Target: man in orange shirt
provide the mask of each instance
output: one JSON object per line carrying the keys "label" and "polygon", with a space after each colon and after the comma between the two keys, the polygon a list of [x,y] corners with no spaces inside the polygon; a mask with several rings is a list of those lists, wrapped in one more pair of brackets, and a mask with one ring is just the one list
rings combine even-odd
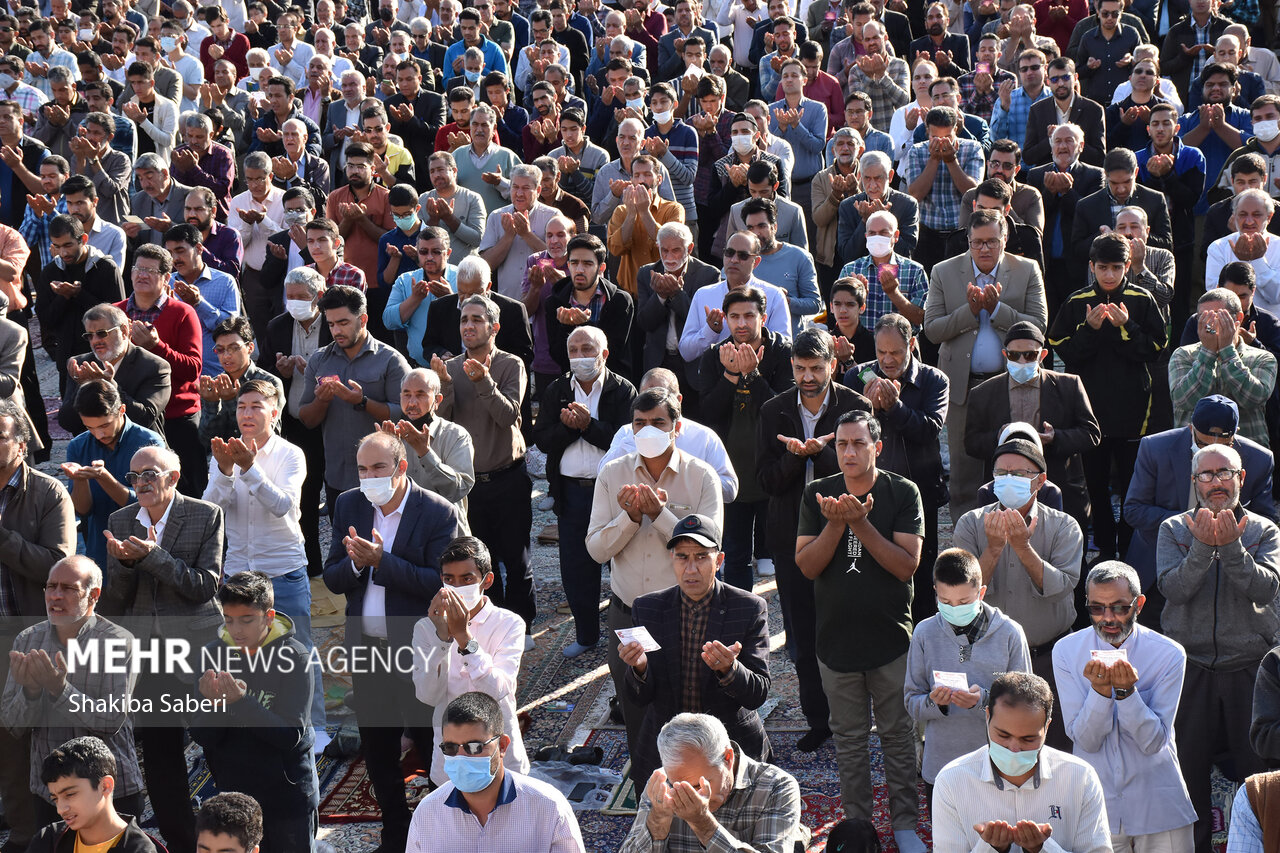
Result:
{"label": "man in orange shirt", "polygon": [[685,221],[684,209],[680,204],[661,198],[657,191],[664,176],[655,158],[647,154],[640,154],[633,159],[631,185],[623,191],[622,204],[613,211],[608,226],[608,250],[619,258],[617,285],[634,297],[636,293],[636,275],[641,266],[658,261],[657,232],[664,223]]}
{"label": "man in orange shirt", "polygon": [[[362,270],[377,270],[378,240],[394,226],[388,200],[389,189],[375,183],[373,174],[374,152],[368,144],[354,141],[347,149],[346,185],[331,192],[326,202],[326,216],[337,223],[345,248],[344,261]],[[368,278],[369,331],[376,337],[386,340],[386,332],[381,319],[391,289],[380,283],[375,275]]]}

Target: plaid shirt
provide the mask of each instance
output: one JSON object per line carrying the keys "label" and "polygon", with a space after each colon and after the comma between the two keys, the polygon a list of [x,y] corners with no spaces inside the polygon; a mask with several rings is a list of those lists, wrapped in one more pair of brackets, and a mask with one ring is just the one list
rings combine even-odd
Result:
{"label": "plaid shirt", "polygon": [[136,320],[154,324],[167,303],[168,295],[163,293],[151,309],[142,309],[137,306],[134,295],[130,294],[125,304],[124,311],[130,320]]}
{"label": "plaid shirt", "polygon": [[701,700],[701,682],[703,670],[701,657],[711,605],[716,597],[717,588],[714,584],[711,593],[698,601],[691,600],[687,595],[681,594],[681,609],[682,711],[699,714],[704,710]]}
{"label": "plaid shirt", "polygon": [[1236,0],[1230,8],[1221,10],[1221,14],[1247,26],[1252,27],[1259,21],[1261,10],[1259,0]]}
{"label": "plaid shirt", "polygon": [[[19,615],[16,599],[16,595],[8,569],[0,563],[0,617],[13,617]],[[0,518],[3,518],[5,512],[21,481],[22,466],[20,465],[6,485],[0,489]]]}
{"label": "plaid shirt", "polygon": [[1270,351],[1257,346],[1227,346],[1215,354],[1197,343],[1180,347],[1173,352],[1168,369],[1176,425],[1190,423],[1192,411],[1199,400],[1208,395],[1221,394],[1231,398],[1240,409],[1238,433],[1269,448],[1268,432],[1265,419],[1265,406],[1275,384],[1277,373],[1277,359]]}
{"label": "plaid shirt", "polygon": [[569,296],[569,307],[581,308],[588,312],[590,316],[590,323],[595,324],[599,322],[600,315],[605,301],[605,296],[603,288],[597,284],[597,288],[589,302],[585,303],[579,302],[576,298],[576,291],[571,288]]}
{"label": "plaid shirt", "polygon": [[861,91],[869,95],[872,101],[871,125],[876,129],[887,133],[895,110],[913,100],[909,82],[909,69],[903,58],[891,57],[885,76],[875,81],[865,75],[856,65],[848,71],[848,84],[845,90],[846,97],[854,91]]}
{"label": "plaid shirt", "polygon": [[52,262],[52,255],[48,230],[48,226],[54,216],[68,213],[65,197],[60,196],[52,213],[42,216],[36,215],[33,209],[28,204],[24,212],[22,221],[18,229],[30,248],[38,251],[42,268]]}
{"label": "plaid shirt", "polygon": [[1023,87],[1015,88],[1010,98],[1010,107],[1008,111],[1004,110],[997,95],[990,114],[991,135],[992,139],[1008,138],[1016,142],[1020,147],[1024,145],[1030,108],[1036,102],[1050,95],[1050,90],[1046,85],[1035,99],[1031,98]]}
{"label": "plaid shirt", "polygon": [[[867,255],[846,264],[837,278],[860,275],[868,282],[866,304],[860,323],[866,328],[873,331],[879,318],[887,313],[897,313],[897,309],[879,282],[879,266]],[[924,308],[928,290],[928,278],[922,266],[914,260],[894,253],[889,263],[898,265],[899,292],[913,304]]]}
{"label": "plaid shirt", "polygon": [[987,94],[978,93],[974,79],[977,72],[971,71],[958,78],[961,96],[960,107],[966,113],[979,116],[990,123],[994,106],[999,100],[998,87],[1007,80],[1017,85],[1017,77],[1008,71],[996,68],[992,73],[992,84]]}
{"label": "plaid shirt", "polygon": [[39,89],[19,81],[15,90],[12,94],[0,90],[0,100],[13,100],[19,103],[24,113],[38,114],[41,106],[49,100]]}
{"label": "plaid shirt", "polygon": [[[940,164],[929,192],[920,203],[920,224],[938,231],[949,231],[957,228],[962,196],[954,184],[946,164]],[[981,145],[974,140],[958,139],[957,161],[964,172],[975,181],[980,182],[983,178],[985,162]],[[930,158],[928,141],[913,144],[907,153],[902,180],[904,186],[909,186],[923,171]]]}
{"label": "plaid shirt", "polygon": [[[124,707],[115,707],[108,701],[104,710],[85,699],[122,701],[132,693],[136,676],[127,659],[120,673],[113,667],[78,667],[67,674],[62,692],[55,697],[42,690],[36,698],[29,698],[10,673],[4,687],[0,719],[10,729],[31,729],[31,751],[30,790],[39,796],[48,797],[47,786],[40,780],[41,760],[56,747],[77,736],[94,735],[104,740],[117,762],[116,789],[122,796],[140,792],[144,786],[137,758],[132,726]],[[43,648],[52,659],[58,652],[67,653],[52,625],[44,621],[23,630],[13,641],[13,651],[27,652]],[[131,633],[112,622],[95,614],[89,617],[76,636],[82,645],[133,640]]]}
{"label": "plaid shirt", "polygon": [[[1189,18],[1197,45],[1210,44],[1215,43],[1211,37],[1211,30],[1214,16],[1210,16],[1203,28],[1195,24],[1194,18]],[[1206,54],[1202,51],[1195,54],[1190,79],[1194,80],[1199,77],[1205,64],[1207,63]]]}
{"label": "plaid shirt", "polygon": [[[326,287],[331,288],[337,285],[345,285],[357,288],[362,292],[368,290],[364,271],[348,263],[343,262],[337,264],[326,277]],[[307,264],[308,268],[317,269],[316,264]]]}
{"label": "plaid shirt", "polygon": [[730,853],[741,850],[792,851],[799,843],[807,848],[810,832],[800,822],[801,801],[797,782],[789,773],[773,765],[756,761],[745,755],[737,744],[733,744],[735,761],[733,789],[714,815],[720,827],[705,847],[683,818],[673,817],[666,840],[654,840],[646,823],[652,805],[647,793],[642,796],[632,828],[620,849],[620,853],[650,853],[657,850],[666,853]]}

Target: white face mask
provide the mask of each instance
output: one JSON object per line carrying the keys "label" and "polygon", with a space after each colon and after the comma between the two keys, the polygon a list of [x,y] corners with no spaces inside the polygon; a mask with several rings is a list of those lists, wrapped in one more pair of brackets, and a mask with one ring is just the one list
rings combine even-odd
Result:
{"label": "white face mask", "polygon": [[891,253],[893,245],[893,241],[891,237],[880,235],[867,235],[866,240],[866,244],[869,254],[874,258],[887,256]]}
{"label": "white face mask", "polygon": [[316,309],[310,300],[286,300],[285,304],[286,310],[295,320],[304,320],[313,317]]}
{"label": "white face mask", "polygon": [[95,34],[95,30],[91,29],[82,29],[78,31],[77,36],[78,40],[82,42],[91,42],[94,38]]}
{"label": "white face mask", "polygon": [[0,89],[7,90],[14,86],[17,81],[17,79],[11,75],[6,73],[0,73]]}
{"label": "white face mask", "polygon": [[377,477],[361,479],[359,483],[361,492],[374,506],[381,507],[390,502],[394,495],[395,489],[393,477]]}
{"label": "white face mask", "polygon": [[1253,129],[1254,135],[1264,142],[1270,142],[1280,135],[1280,122],[1273,120],[1266,120],[1253,123]]}
{"label": "white face mask", "polygon": [[668,110],[664,112],[657,112],[653,113],[654,122],[658,125],[664,125],[671,122],[674,114],[673,111]]}
{"label": "white face mask", "polygon": [[643,98],[638,98],[634,99],[629,99],[625,102],[627,107],[639,111],[643,111],[645,103]]}
{"label": "white face mask", "polygon": [[665,453],[670,446],[672,433],[665,432],[655,426],[649,425],[644,427],[635,434],[635,439],[637,450],[642,457],[649,459],[658,457]]}
{"label": "white face mask", "polygon": [[596,357],[589,357],[587,358],[570,358],[570,367],[573,374],[578,380],[583,381],[591,380],[597,377],[601,371],[601,365]]}
{"label": "white face mask", "polygon": [[477,583],[451,587],[454,592],[458,594],[469,611],[479,605],[483,597],[483,592],[482,583]]}
{"label": "white face mask", "polygon": [[741,155],[747,154],[755,147],[754,136],[747,134],[734,134],[731,138],[733,148],[735,152]]}

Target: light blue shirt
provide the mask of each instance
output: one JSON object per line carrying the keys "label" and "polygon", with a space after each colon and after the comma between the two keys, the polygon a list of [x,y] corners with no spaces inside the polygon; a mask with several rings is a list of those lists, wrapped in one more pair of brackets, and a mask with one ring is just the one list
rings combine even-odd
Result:
{"label": "light blue shirt", "polygon": [[1102,695],[1091,686],[1082,673],[1093,651],[1113,648],[1091,626],[1067,636],[1055,645],[1052,656],[1063,721],[1067,733],[1074,743],[1073,753],[1093,766],[1103,786],[1110,833],[1134,836],[1153,834],[1188,826],[1197,818],[1180,770],[1176,751],[1174,723],[1184,680],[1186,653],[1178,642],[1138,624],[1120,648],[1140,675],[1133,694],[1122,700]]}
{"label": "light blue shirt", "polygon": [[[383,325],[390,330],[405,330],[408,338],[408,350],[410,355],[417,364],[427,366],[431,359],[425,359],[422,346],[427,324],[428,309],[435,298],[430,292],[417,307],[407,322],[402,320],[400,314],[400,305],[411,295],[414,285],[423,279],[423,270],[420,268],[400,274],[393,284],[383,316]],[[456,293],[457,265],[447,264],[443,273],[451,289]]]}
{"label": "light blue shirt", "polygon": [[[985,308],[980,311],[978,318],[979,329],[972,349],[970,367],[971,372],[976,374],[997,373],[1002,371],[1006,368],[1001,337],[995,330],[991,322],[991,314]],[[998,282],[999,262],[989,274],[980,273],[975,264],[971,264],[973,268],[973,283],[980,287]]]}
{"label": "light blue shirt", "polygon": [[[688,362],[693,362],[714,345],[726,339],[729,334],[728,326],[723,323],[721,332],[717,334],[706,322],[706,308],[721,310],[724,298],[728,291],[728,282],[723,280],[717,283],[704,286],[698,289],[692,298],[687,318],[679,342],[680,355]],[[762,290],[766,296],[766,314],[765,327],[790,339],[791,335],[791,321],[788,294],[779,287],[764,281],[753,275],[746,286]]]}
{"label": "light blue shirt", "polygon": [[811,180],[813,175],[824,168],[824,153],[828,124],[827,107],[822,103],[802,97],[799,107],[801,114],[800,124],[782,131],[773,113],[774,109],[788,109],[785,98],[769,105],[770,132],[788,142],[793,150],[795,159],[792,171],[792,183]]}
{"label": "light blue shirt", "polygon": [[[494,41],[482,36],[482,42],[481,49],[484,54],[484,72],[500,71],[510,77],[511,73],[506,58],[499,46]],[[443,69],[447,78],[454,74],[452,69],[454,60],[462,56],[467,48],[464,40],[459,40],[448,47],[443,64]]]}
{"label": "light blue shirt", "polygon": [[794,245],[782,243],[773,254],[763,255],[754,273],[755,277],[779,287],[786,292],[791,316],[791,334],[793,338],[799,333],[804,317],[815,315],[822,310],[823,303],[816,281],[816,271],[812,257],[806,250]]}
{"label": "light blue shirt", "polygon": [[122,229],[117,226],[103,220],[101,216],[95,215],[94,226],[89,232],[88,245],[96,249],[104,255],[114,261],[116,265],[123,273],[125,269],[126,237]]}
{"label": "light blue shirt", "polygon": [[[206,264],[202,272],[193,283],[200,289],[201,299],[194,307],[201,324],[203,335],[203,375],[216,376],[224,372],[217,356],[214,352],[214,343],[211,332],[222,321],[243,313],[237,282],[228,274],[214,269]],[[171,286],[182,278],[174,271],[171,281]]]}
{"label": "light blue shirt", "polygon": [[1263,853],[1264,847],[1262,830],[1256,815],[1249,800],[1248,788],[1241,784],[1233,801],[1226,848],[1226,853]]}

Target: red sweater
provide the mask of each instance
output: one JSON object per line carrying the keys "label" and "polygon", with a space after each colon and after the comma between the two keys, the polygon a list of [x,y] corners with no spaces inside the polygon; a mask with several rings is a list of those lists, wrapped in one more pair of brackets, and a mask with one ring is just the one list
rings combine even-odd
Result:
{"label": "red sweater", "polygon": [[[200,411],[201,403],[197,384],[202,370],[202,331],[195,309],[170,294],[154,325],[160,340],[151,352],[170,363],[171,369],[171,398],[165,410],[166,419],[183,418]],[[116,303],[116,307],[127,311],[127,300]]]}

